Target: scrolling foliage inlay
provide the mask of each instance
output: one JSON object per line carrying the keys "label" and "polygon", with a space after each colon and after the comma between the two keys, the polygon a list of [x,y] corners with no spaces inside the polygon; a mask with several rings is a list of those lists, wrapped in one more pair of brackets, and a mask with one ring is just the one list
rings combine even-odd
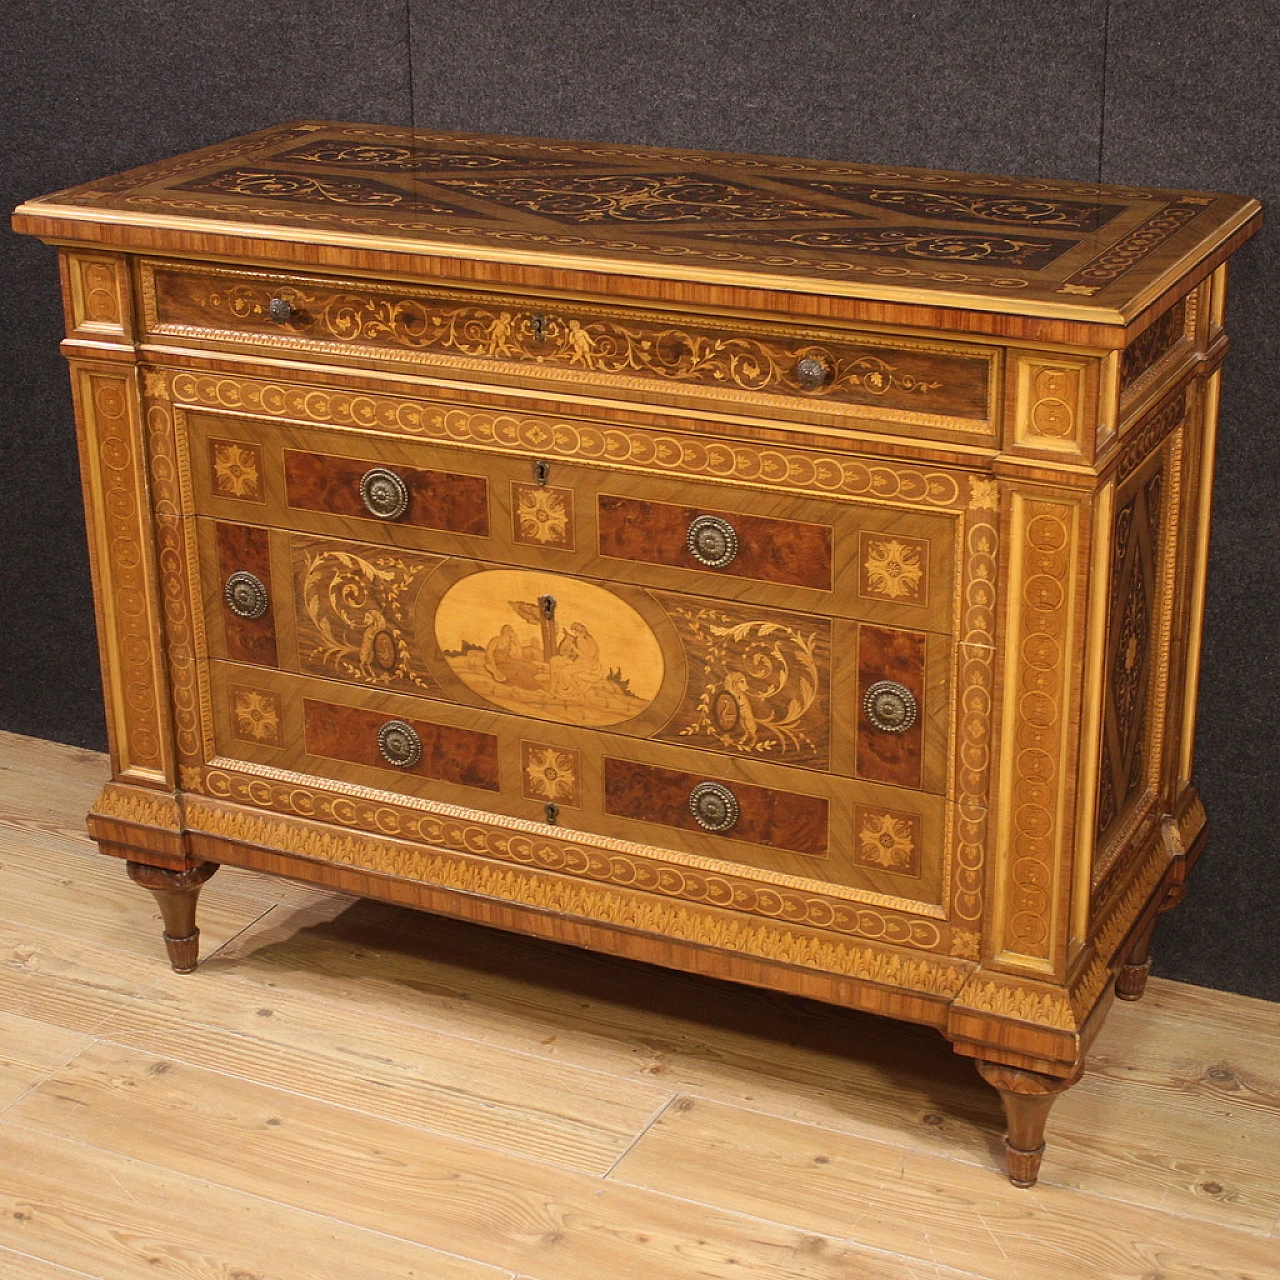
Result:
{"label": "scrolling foliage inlay", "polygon": [[822,769],[829,767],[829,702],[831,623],[825,619],[655,593],[674,623],[685,647],[689,671],[686,695],[678,710],[658,737],[707,749],[733,752]]}
{"label": "scrolling foliage inlay", "polygon": [[[154,270],[148,303],[161,329],[225,326],[262,334],[275,343],[328,341],[616,375],[636,376],[689,386],[792,397],[817,404],[828,401],[986,421],[990,365],[985,357],[887,344],[845,342],[814,329],[786,338],[747,331],[744,325],[674,324],[661,315],[578,308],[572,311],[500,297],[461,298],[444,292],[395,290],[371,285],[358,292],[298,278],[266,278],[171,265]],[[827,373],[816,388],[800,381],[796,367],[802,359],[818,360]],[[284,297],[294,309],[294,319],[284,326],[270,318],[268,305],[274,297]]]}

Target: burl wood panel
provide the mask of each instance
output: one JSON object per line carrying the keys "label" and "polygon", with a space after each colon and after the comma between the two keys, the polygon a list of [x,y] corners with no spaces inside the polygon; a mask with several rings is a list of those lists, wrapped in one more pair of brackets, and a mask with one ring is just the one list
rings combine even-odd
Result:
{"label": "burl wood panel", "polygon": [[421,739],[422,754],[418,764],[404,769],[391,764],[380,753],[377,734],[383,725],[399,716],[311,699],[304,699],[304,728],[307,753],[411,775],[494,791],[500,790],[498,740],[493,735],[414,719],[408,721]]}
{"label": "burl wood panel", "polygon": [[259,527],[218,522],[214,525],[221,590],[230,576],[237,571],[247,571],[259,578],[267,589],[270,605],[262,618],[248,619],[235,614],[223,598],[221,608],[226,656],[234,660],[273,667],[278,665],[274,614],[275,600],[271,577],[269,542],[269,531]]}
{"label": "burl wood panel", "polygon": [[[823,798],[754,786],[734,781],[727,784],[739,802],[740,814],[733,829],[722,834],[725,839],[740,840],[813,856],[826,856],[828,849],[828,802]],[[675,771],[609,757],[604,760],[605,811],[611,814],[706,834],[689,807],[690,792],[698,783],[715,780],[707,775]]]}
{"label": "burl wood panel", "polygon": [[[864,625],[859,626],[856,773],[862,778],[909,787],[921,786],[924,728],[925,723],[924,688],[926,637],[921,633]],[[914,725],[904,732],[894,733],[876,728],[867,717],[862,704],[867,688],[881,680],[895,681],[909,689],[916,699],[919,709]]]}
{"label": "burl wood panel", "polygon": [[[756,517],[745,514],[657,503],[604,494],[598,497],[599,548],[602,555],[830,591],[832,583],[832,529],[826,526]],[[732,525],[738,536],[738,552],[730,564],[718,570],[702,565],[693,555],[686,542],[691,521],[702,515],[716,516]]]}
{"label": "burl wood panel", "polygon": [[[489,535],[488,483],[484,477],[399,466],[389,467],[403,480],[409,491],[408,509],[395,523],[485,537]],[[361,479],[370,468],[387,465],[375,459],[364,460],[286,449],[283,456],[287,500],[289,507],[377,521],[364,505],[360,492]]]}

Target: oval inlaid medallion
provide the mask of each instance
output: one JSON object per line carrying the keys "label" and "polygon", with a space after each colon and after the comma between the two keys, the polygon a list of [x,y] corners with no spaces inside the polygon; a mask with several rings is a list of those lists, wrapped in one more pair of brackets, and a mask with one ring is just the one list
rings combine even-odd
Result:
{"label": "oval inlaid medallion", "polygon": [[665,667],[659,640],[637,610],[605,588],[571,578],[521,570],[487,570],[465,577],[448,589],[438,604],[434,629],[441,653],[459,679],[477,695],[498,707],[543,719],[586,726],[614,725],[633,718],[648,709],[661,688]]}

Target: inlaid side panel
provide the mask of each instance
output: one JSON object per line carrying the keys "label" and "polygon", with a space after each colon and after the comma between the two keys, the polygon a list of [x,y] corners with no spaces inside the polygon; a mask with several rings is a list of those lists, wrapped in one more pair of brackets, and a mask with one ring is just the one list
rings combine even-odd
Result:
{"label": "inlaid side panel", "polygon": [[[832,553],[833,531],[830,527],[761,518],[745,514],[679,506],[602,494],[598,499],[599,547],[602,555],[696,569],[711,566],[726,575],[830,590],[832,585]],[[696,547],[699,520],[721,522],[710,527],[707,550]]]}
{"label": "inlaid side panel", "polygon": [[[734,781],[724,785],[737,807],[736,819],[719,834],[726,840],[743,840],[817,857],[825,856],[828,849],[828,802],[820,797],[758,787]],[[694,789],[708,781],[708,775],[664,769],[625,760],[606,758],[604,762],[604,806],[607,813],[696,832],[704,829],[690,804]]]}
{"label": "inlaid side panel", "polygon": [[136,370],[72,362],[72,379],[103,666],[114,776],[151,785],[173,785],[173,765],[167,714],[168,697],[159,620],[162,612],[153,551],[154,523],[148,504]]}
{"label": "inlaid side panel", "polygon": [[1091,880],[1093,909],[1102,910],[1124,880],[1139,849],[1131,837],[1155,804],[1171,812],[1176,795],[1168,743],[1178,741],[1178,711],[1170,720],[1169,707],[1177,701],[1185,660],[1183,646],[1174,644],[1178,612],[1189,602],[1179,599],[1179,564],[1186,564],[1180,530],[1188,470],[1184,465],[1187,421],[1199,412],[1199,395],[1176,400],[1177,426],[1143,457],[1136,455],[1145,433],[1139,430],[1120,457],[1110,543],[1106,649],[1101,694],[1097,798]]}
{"label": "inlaid side panel", "polygon": [[[270,557],[269,531],[259,527],[219,522],[215,525],[215,540],[219,581],[217,585],[222,592],[221,609],[224,645],[227,657],[257,665],[276,666],[278,661],[274,610],[275,604]],[[245,616],[235,610],[225,594],[234,575],[251,574],[265,589],[264,609],[256,616]]]}
{"label": "inlaid side panel", "polygon": [[995,933],[998,962],[1040,972],[1054,972],[1064,961],[1065,900],[1064,865],[1073,830],[1077,720],[1073,709],[1079,692],[1078,657],[1082,643],[1080,623],[1084,585],[1081,511],[1075,503],[1014,491],[1010,501],[1009,560],[1000,718],[1000,775],[997,805]]}

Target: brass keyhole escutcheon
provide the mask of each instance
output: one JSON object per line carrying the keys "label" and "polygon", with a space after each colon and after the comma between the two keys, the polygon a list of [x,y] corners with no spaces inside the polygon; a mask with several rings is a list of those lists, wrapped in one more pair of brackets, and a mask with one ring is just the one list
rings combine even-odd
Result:
{"label": "brass keyhole escutcheon", "polygon": [[888,733],[904,733],[915,724],[918,714],[917,700],[910,689],[900,683],[888,680],[875,682],[865,692],[863,702],[864,713],[875,728]]}
{"label": "brass keyhole escutcheon", "polygon": [[229,608],[238,616],[250,620],[255,620],[265,616],[269,606],[269,596],[265,584],[255,575],[246,571],[238,571],[229,576],[224,587],[224,598]]}

